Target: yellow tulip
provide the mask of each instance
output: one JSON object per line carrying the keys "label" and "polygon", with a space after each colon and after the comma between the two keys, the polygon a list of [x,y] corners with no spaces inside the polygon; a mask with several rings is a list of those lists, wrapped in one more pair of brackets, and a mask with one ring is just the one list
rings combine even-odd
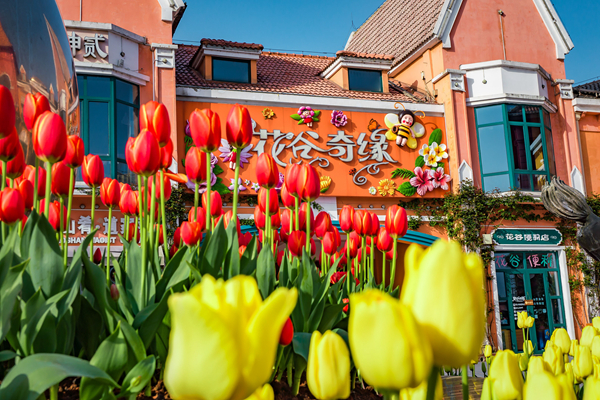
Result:
{"label": "yellow tulip", "polygon": [[[402,389],[400,392],[399,400],[427,400],[427,381],[423,381],[418,387],[414,388],[410,388]],[[434,395],[434,400],[443,400],[443,387],[442,380],[439,374]]]}
{"label": "yellow tulip", "polygon": [[265,384],[271,375],[282,327],[294,308],[297,300],[297,289],[278,288],[263,302],[255,278],[239,275],[225,282],[221,278],[217,281],[209,275],[204,275],[201,282],[188,292],[171,295],[168,300],[172,327],[169,342],[169,352],[166,361],[164,379],[165,385],[173,399],[200,400],[241,400],[247,398],[258,388]]}
{"label": "yellow tulip", "polygon": [[573,382],[573,374],[569,375],[565,373],[555,377],[561,388],[561,400],[576,400],[576,396],[574,391]]}
{"label": "yellow tulip", "polygon": [[480,400],[493,400],[492,393],[492,388],[491,386],[492,382],[489,377],[485,378],[483,382],[481,396]]}
{"label": "yellow tulip", "polygon": [[261,387],[258,388],[253,394],[249,396],[246,400],[274,400],[274,393],[273,389],[270,384],[267,383]]}
{"label": "yellow tulip", "polygon": [[519,366],[517,356],[510,350],[503,350],[497,352],[493,362],[491,364],[489,373],[491,398],[498,400],[509,400],[520,399],[523,386],[523,380]]}
{"label": "yellow tulip", "polygon": [[526,341],[524,341],[523,346],[523,351],[530,355],[533,354],[534,349],[533,344],[530,339]]}
{"label": "yellow tulip", "polygon": [[600,378],[592,376],[585,380],[584,387],[584,391],[583,400],[596,400],[600,398]]}
{"label": "yellow tulip", "polygon": [[600,331],[600,317],[594,317],[592,320],[592,324],[594,328],[598,331]]}
{"label": "yellow tulip", "polygon": [[532,328],[534,324],[535,320],[532,316],[528,316],[525,322],[525,327],[528,328]]}
{"label": "yellow tulip", "polygon": [[311,337],[306,375],[307,384],[310,391],[318,400],[328,400],[345,399],[350,396],[350,356],[347,345],[342,337],[331,331],[326,331],[322,336],[320,332],[314,331]]}
{"label": "yellow tulip", "polygon": [[573,374],[578,382],[582,382],[587,377],[592,374],[593,370],[593,362],[590,347],[580,345],[575,348],[575,356],[571,362],[573,370]]}
{"label": "yellow tulip", "polygon": [[565,366],[565,371],[564,375],[566,375],[571,383],[571,385],[575,384],[575,380],[573,372],[572,364],[570,363],[566,363]]}
{"label": "yellow tulip", "polygon": [[576,339],[575,339],[571,341],[571,344],[569,349],[569,353],[568,354],[573,357],[574,357],[574,349],[579,345],[579,341]]}
{"label": "yellow tulip", "polygon": [[525,371],[528,370],[528,366],[530,361],[530,355],[524,352],[522,353],[517,354],[519,362],[519,367],[521,371]]}
{"label": "yellow tulip", "polygon": [[546,364],[541,356],[532,356],[529,360],[528,369],[527,367],[528,373],[545,372],[551,372],[550,368]]}
{"label": "yellow tulip", "polygon": [[571,344],[571,340],[567,331],[563,328],[558,328],[553,332],[550,340],[561,349],[562,354],[568,354]]}
{"label": "yellow tulip", "polygon": [[517,325],[519,329],[523,329],[526,328],[526,322],[528,317],[527,312],[528,311],[517,312]]}
{"label": "yellow tulip", "polygon": [[592,325],[588,325],[583,328],[580,340],[579,341],[580,345],[589,347],[591,349],[592,342],[594,337],[598,335],[598,331]]}
{"label": "yellow tulip", "polygon": [[595,336],[592,341],[591,349],[592,353],[593,356],[600,359],[600,336]]}
{"label": "yellow tulip", "polygon": [[492,355],[493,350],[491,345],[486,345],[484,349],[484,356],[487,358],[491,357]]}
{"label": "yellow tulip", "polygon": [[550,373],[544,371],[540,371],[535,373],[530,373],[527,375],[527,379],[524,386],[523,395],[523,400],[535,400],[539,399],[550,400],[563,400],[562,393],[562,389],[555,376]]}
{"label": "yellow tulip", "polygon": [[416,244],[411,245],[405,255],[406,274],[401,294],[401,302],[412,310],[415,317],[422,327],[425,336],[432,346],[434,363],[439,366],[445,365],[457,368],[467,364],[479,355],[485,332],[486,307],[483,280],[484,269],[481,258],[476,253],[464,254],[459,243],[452,241],[438,240],[425,252]]}
{"label": "yellow tulip", "polygon": [[432,351],[429,343],[425,338],[423,331],[408,308],[389,295],[378,290],[370,289],[360,293],[350,294],[350,313],[348,327],[350,347],[354,362],[364,379],[371,385],[378,389],[385,390],[399,390],[409,387],[416,387],[428,377],[432,367]]}
{"label": "yellow tulip", "polygon": [[555,345],[550,341],[548,341],[544,352],[543,357],[544,362],[548,368],[554,375],[558,375],[564,372],[564,359],[561,351],[559,347]]}

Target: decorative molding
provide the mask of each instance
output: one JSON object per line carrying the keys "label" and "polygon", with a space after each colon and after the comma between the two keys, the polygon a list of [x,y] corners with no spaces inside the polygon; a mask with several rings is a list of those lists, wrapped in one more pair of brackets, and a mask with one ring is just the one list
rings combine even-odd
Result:
{"label": "decorative molding", "polygon": [[64,20],[64,24],[67,29],[96,30],[101,30],[111,32],[115,34],[141,44],[146,44],[147,40],[145,37],[138,35],[132,32],[110,23],[102,23],[96,22],[80,21]]}
{"label": "decorative molding", "polygon": [[473,181],[473,171],[469,164],[464,159],[458,169],[459,175],[459,179],[461,184],[467,180]]}
{"label": "decorative molding", "polygon": [[576,97],[572,102],[575,112],[585,113],[598,114],[600,113],[600,99],[596,98],[584,98]]}
{"label": "decorative molding", "polygon": [[543,96],[525,95],[521,94],[501,93],[502,94],[488,96],[474,97],[468,98],[466,101],[467,106],[476,107],[505,103],[536,105],[540,106],[550,113],[556,113],[558,109],[556,106]]}
{"label": "decorative molding", "polygon": [[176,14],[181,8],[185,8],[186,6],[183,0],[157,0],[161,8],[161,20],[164,21],[172,22]]}
{"label": "decorative molding", "polygon": [[538,64],[529,63],[512,61],[504,60],[493,60],[489,61],[460,65],[460,70],[466,71],[468,72],[474,70],[484,69],[488,69],[496,67],[515,68],[519,69],[537,71],[544,79],[552,81],[551,74]]}
{"label": "decorative molding", "polygon": [[572,100],[574,97],[573,89],[573,85],[575,82],[574,80],[562,79],[556,79],[555,82],[558,86],[560,91],[560,95],[562,99]]}
{"label": "decorative molding", "polygon": [[443,48],[451,48],[452,44],[450,34],[463,1],[464,0],[445,0],[433,30],[433,34],[443,42]]}
{"label": "decorative molding", "polygon": [[585,182],[583,176],[583,175],[579,169],[575,166],[574,166],[570,174],[570,176],[573,189],[574,188],[580,192],[585,196],[586,195]]}
{"label": "decorative molding", "polygon": [[150,81],[150,77],[140,73],[122,68],[112,64],[91,63],[74,60],[75,69],[77,74],[103,75],[104,76],[114,76],[138,85],[144,86]]}
{"label": "decorative molding", "polygon": [[467,72],[464,70],[450,69],[446,69],[446,70],[432,79],[432,83],[435,84],[445,77],[450,75],[451,89],[455,91],[460,91],[465,92],[465,83],[464,78]]}
{"label": "decorative molding", "polygon": [[175,51],[178,47],[177,45],[152,43],[151,48],[154,53],[154,60],[158,68],[165,68],[170,69],[175,68]]}
{"label": "decorative molding", "polygon": [[321,77],[328,79],[332,77],[339,69],[344,67],[347,68],[367,69],[374,70],[389,71],[394,60],[387,60],[368,58],[350,57],[340,56],[321,73]]}
{"label": "decorative molding", "polygon": [[558,14],[554,8],[551,1],[547,0],[533,0],[534,3],[556,46],[556,55],[557,59],[564,59],[566,54],[567,54],[575,47],[566,29],[562,23]]}

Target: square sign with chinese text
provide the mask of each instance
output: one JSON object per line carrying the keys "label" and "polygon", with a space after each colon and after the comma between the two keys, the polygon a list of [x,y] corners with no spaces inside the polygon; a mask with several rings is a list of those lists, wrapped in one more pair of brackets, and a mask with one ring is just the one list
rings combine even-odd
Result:
{"label": "square sign with chinese text", "polygon": [[550,228],[542,229],[501,228],[494,231],[492,236],[495,243],[499,245],[521,245],[525,246],[538,245],[559,245],[562,241],[562,234],[556,229]]}

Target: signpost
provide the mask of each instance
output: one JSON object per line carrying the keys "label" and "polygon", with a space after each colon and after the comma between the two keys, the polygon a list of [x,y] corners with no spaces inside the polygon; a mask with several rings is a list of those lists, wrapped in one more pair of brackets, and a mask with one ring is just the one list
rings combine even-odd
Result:
{"label": "signpost", "polygon": [[519,245],[523,246],[550,245],[559,245],[562,241],[562,234],[556,229],[551,228],[543,229],[532,229],[510,228],[502,228],[494,231],[492,235],[493,241],[498,245]]}

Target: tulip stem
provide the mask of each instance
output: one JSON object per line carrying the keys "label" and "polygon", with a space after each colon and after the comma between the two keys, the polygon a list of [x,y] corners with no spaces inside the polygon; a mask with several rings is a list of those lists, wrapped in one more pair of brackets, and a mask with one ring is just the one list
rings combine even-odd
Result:
{"label": "tulip stem", "polygon": [[60,232],[59,236],[60,240],[59,239],[59,244],[62,244],[63,254],[64,254],[65,245],[64,238],[64,227],[65,229],[64,222],[64,216],[65,218],[64,211],[64,201],[63,197],[60,197],[60,215],[59,226]]}
{"label": "tulip stem", "polygon": [[270,229],[271,225],[270,216],[270,187],[264,190],[266,190],[266,215],[265,232],[264,243],[267,243],[267,246],[270,242],[269,238],[270,236]]}
{"label": "tulip stem", "polygon": [[462,388],[463,400],[469,400],[468,378],[468,368],[467,366],[463,366],[461,374],[462,376]]}
{"label": "tulip stem", "polygon": [[3,160],[2,161],[2,182],[1,187],[3,191],[6,187],[6,183],[7,167],[7,161]]}
{"label": "tulip stem", "polygon": [[386,254],[385,252],[381,252],[382,254],[382,279],[381,284],[382,282],[382,286],[385,290],[386,284],[385,282],[386,278]]}
{"label": "tulip stem", "polygon": [[367,273],[366,272],[366,267],[367,263],[366,256],[366,235],[361,238],[361,268],[360,275],[361,273],[361,280],[362,282],[366,282]]}
{"label": "tulip stem", "polygon": [[350,248],[350,235],[349,231],[346,235],[346,243],[347,255],[346,264],[347,288],[348,296],[350,293],[350,287],[351,289],[350,283],[350,279],[352,275],[351,272]]}
{"label": "tulip stem", "polygon": [[38,180],[39,170],[38,172],[39,166],[39,160],[36,156],[35,159],[34,188],[34,197],[33,206],[39,214],[38,203]]}
{"label": "tulip stem", "polygon": [[112,212],[112,206],[109,207],[108,224],[107,242],[106,255],[106,272],[107,286],[110,287],[110,246],[111,234]]}
{"label": "tulip stem", "polygon": [[[295,230],[299,230],[299,199],[298,197],[294,197],[295,201]],[[290,227],[290,233],[294,230],[293,227]]]}
{"label": "tulip stem", "polygon": [[433,400],[435,399],[435,395],[436,387],[439,375],[439,367],[435,366],[433,366],[427,382],[427,395],[426,400]]}
{"label": "tulip stem", "polygon": [[[165,265],[166,266],[169,260],[169,256],[167,236],[167,232],[166,215],[165,206],[164,183],[164,173],[161,169],[160,174],[160,193],[161,199],[160,197],[161,205],[161,219],[163,230],[163,251],[164,255]],[[159,231],[160,233],[160,228]]]}
{"label": "tulip stem", "polygon": [[195,184],[194,203],[194,221],[197,222],[197,215],[199,192],[199,184],[197,181]]}
{"label": "tulip stem", "polygon": [[234,179],[233,188],[234,186],[233,207],[233,212],[232,221],[237,222],[237,210],[239,191],[239,183],[238,185],[239,177],[240,163],[241,153],[241,149],[235,149],[236,155],[236,159]]}
{"label": "tulip stem", "polygon": [[151,207],[150,212],[150,223],[149,230],[155,229],[155,221],[156,199],[156,178],[155,176],[151,178],[152,182],[151,191],[150,197],[151,195],[150,203]]}
{"label": "tulip stem", "polygon": [[398,239],[394,238],[393,247],[393,254],[392,263],[390,269],[390,284],[389,289],[390,293],[393,291],[394,287],[396,267],[397,251],[397,240]]}
{"label": "tulip stem", "polygon": [[75,174],[75,169],[71,168],[70,174],[69,193],[67,205],[67,219],[66,240],[66,244],[64,252],[64,260],[65,268],[67,265],[68,247],[69,230],[68,226],[70,223],[71,210],[72,206],[73,193],[73,189]]}
{"label": "tulip stem", "polygon": [[[94,220],[95,214],[95,203],[96,197],[95,186],[92,186],[91,201],[91,231],[94,231],[95,227],[95,218]],[[93,256],[93,250],[94,252],[93,245],[93,238],[90,242],[90,256],[94,257]]]}
{"label": "tulip stem", "polygon": [[60,385],[56,384],[50,387],[50,400],[58,400],[58,396],[59,386]]}
{"label": "tulip stem", "polygon": [[138,218],[136,215],[134,223],[135,224],[134,231],[134,240],[136,244],[138,241]]}
{"label": "tulip stem", "polygon": [[373,236],[371,237],[370,252],[370,269],[371,275],[375,281],[374,261],[374,247],[375,237]]}
{"label": "tulip stem", "polygon": [[311,246],[310,248],[311,243],[310,241],[311,237],[310,233],[311,231],[310,227],[311,207],[311,203],[309,200],[307,203],[308,205],[306,215],[306,250],[310,257],[311,251]]}
{"label": "tulip stem", "polygon": [[[145,307],[146,295],[146,285],[147,263],[147,231],[146,227],[142,227],[141,235],[142,247],[142,260],[141,283],[142,284],[141,291],[141,302],[140,309],[143,309]],[[147,187],[148,182],[148,178],[144,176],[144,186]]]}
{"label": "tulip stem", "polygon": [[46,181],[45,206],[45,210],[44,212],[47,219],[49,218],[49,214],[50,200],[51,191],[52,167],[49,161],[46,161]]}
{"label": "tulip stem", "polygon": [[207,166],[206,177],[207,188],[206,193],[207,198],[206,202],[206,206],[207,210],[205,210],[206,218],[206,228],[207,232],[213,231],[210,223],[211,215],[211,177],[212,179],[211,162],[212,156],[210,152],[206,152],[206,162]]}

